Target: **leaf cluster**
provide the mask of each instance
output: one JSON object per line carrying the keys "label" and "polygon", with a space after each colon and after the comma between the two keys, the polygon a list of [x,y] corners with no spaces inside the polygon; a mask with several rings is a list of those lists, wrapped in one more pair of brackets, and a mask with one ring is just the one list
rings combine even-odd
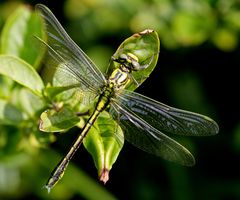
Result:
{"label": "leaf cluster", "polygon": [[[13,159],[11,161],[22,160],[22,163],[18,166],[10,162],[18,172],[30,162],[31,158],[25,159],[25,157],[39,156],[39,161],[31,165],[38,168],[37,163],[48,168],[51,167],[43,164],[43,160],[56,160],[50,152],[45,155],[40,154],[50,144],[56,140],[56,135],[52,132],[66,132],[74,126],[82,128],[94,105],[83,105],[80,97],[75,88],[69,87],[62,87],[46,84],[44,76],[41,72],[43,68],[42,61],[45,50],[37,39],[46,37],[42,21],[39,15],[30,8],[26,6],[19,6],[17,10],[10,15],[3,27],[1,35],[0,58],[0,125],[1,129],[0,134],[0,161],[6,164],[5,160]],[[118,155],[124,142],[119,145],[111,135],[112,131],[111,128],[114,121],[109,118],[104,112],[99,120],[89,134],[88,138],[84,141],[85,146],[92,155],[100,176],[102,171],[107,169],[110,170]],[[73,169],[78,178],[86,181],[90,181],[92,186],[101,191],[103,198],[112,199],[111,195],[97,185],[77,169]],[[76,189],[75,185],[70,185],[70,191],[76,191],[93,199],[94,194],[89,193],[85,195],[86,188]],[[20,187],[19,182],[15,188],[10,189],[11,192]],[[104,119],[108,121],[108,125],[104,126]],[[18,155],[23,155],[24,158],[20,159]],[[12,177],[11,182],[17,181]],[[41,182],[42,186],[45,183]],[[49,170],[46,174],[49,174]]]}

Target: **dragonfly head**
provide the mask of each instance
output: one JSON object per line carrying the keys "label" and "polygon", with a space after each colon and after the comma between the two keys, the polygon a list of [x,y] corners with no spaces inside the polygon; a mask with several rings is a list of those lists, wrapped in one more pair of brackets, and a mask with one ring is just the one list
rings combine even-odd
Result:
{"label": "dragonfly head", "polygon": [[138,57],[131,53],[129,53],[123,54],[125,53],[121,54],[120,55],[118,58],[113,58],[115,57],[112,58],[114,61],[119,63],[123,65],[127,70],[132,71],[138,71],[142,69],[143,69],[147,68],[144,66],[146,65],[142,66],[139,64],[139,60]]}

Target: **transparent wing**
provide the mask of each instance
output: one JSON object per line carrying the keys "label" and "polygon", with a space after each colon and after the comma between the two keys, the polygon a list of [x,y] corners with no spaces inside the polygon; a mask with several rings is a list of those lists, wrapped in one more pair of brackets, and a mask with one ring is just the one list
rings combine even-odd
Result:
{"label": "transparent wing", "polygon": [[171,161],[187,166],[191,166],[195,164],[194,158],[190,152],[184,147],[180,144],[153,127],[148,123],[136,115],[136,114],[123,104],[118,104],[118,101],[113,100],[111,104],[110,114],[118,122],[124,133],[124,138],[135,146],[145,151],[150,153],[161,157],[167,160]]}
{"label": "transparent wing", "polygon": [[60,73],[62,77],[59,82],[62,81],[62,85],[69,85],[78,83],[83,87],[95,90],[99,89],[106,81],[105,77],[92,61],[87,56],[74,42],[68,35],[63,28],[56,18],[48,8],[43,5],[39,4],[36,6],[36,10],[40,12],[40,14],[44,20],[46,31],[48,37],[46,42],[40,39],[47,47],[47,53],[45,63],[49,68],[54,68]]}
{"label": "transparent wing", "polygon": [[134,113],[140,118],[144,119],[148,123],[152,125],[155,128],[161,131],[172,133],[180,135],[195,136],[205,136],[217,134],[219,130],[217,123],[210,118],[206,116],[191,112],[171,107],[164,104],[156,101],[147,97],[131,91],[124,90],[121,94],[117,95],[117,98],[120,104],[121,105],[128,110]]}

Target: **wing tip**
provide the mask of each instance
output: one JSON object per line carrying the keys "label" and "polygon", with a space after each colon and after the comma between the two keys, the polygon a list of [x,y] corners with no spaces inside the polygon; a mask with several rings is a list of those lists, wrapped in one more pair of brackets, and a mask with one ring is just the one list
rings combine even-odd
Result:
{"label": "wing tip", "polygon": [[209,129],[206,130],[206,133],[208,130],[208,134],[207,135],[211,136],[215,135],[219,133],[219,126],[215,121],[208,117],[207,117],[210,123],[209,124]]}

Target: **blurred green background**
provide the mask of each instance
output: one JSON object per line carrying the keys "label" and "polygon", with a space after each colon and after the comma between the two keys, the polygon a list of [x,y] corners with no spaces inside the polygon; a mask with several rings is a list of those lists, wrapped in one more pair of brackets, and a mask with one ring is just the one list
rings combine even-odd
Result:
{"label": "blurred green background", "polygon": [[240,2],[235,0],[92,0],[41,1],[1,1],[0,2],[0,28],[2,28],[8,16],[22,4],[33,6],[37,3],[42,3],[50,8],[73,39],[90,57],[99,67],[107,65],[111,56],[122,41],[133,33],[148,28],[156,30],[159,34],[161,45],[158,65],[150,77],[137,91],[145,95],[169,105],[207,115],[216,120],[220,127],[219,136],[192,138],[180,137],[176,140],[188,147],[196,158],[197,164],[191,168],[179,166],[143,152],[126,143],[110,173],[110,181],[104,186],[98,183],[96,170],[91,157],[84,148],[80,149],[74,158],[64,177],[49,195],[42,187],[45,183],[52,169],[59,159],[67,150],[78,133],[78,129],[73,129],[68,133],[59,135],[56,141],[48,148],[39,147],[34,138],[27,137],[16,131],[14,127],[0,125],[0,200],[15,199],[130,199],[146,200],[170,199],[177,200],[206,199],[213,200],[240,199],[240,141],[239,78],[240,48],[239,44],[240,34]]}

